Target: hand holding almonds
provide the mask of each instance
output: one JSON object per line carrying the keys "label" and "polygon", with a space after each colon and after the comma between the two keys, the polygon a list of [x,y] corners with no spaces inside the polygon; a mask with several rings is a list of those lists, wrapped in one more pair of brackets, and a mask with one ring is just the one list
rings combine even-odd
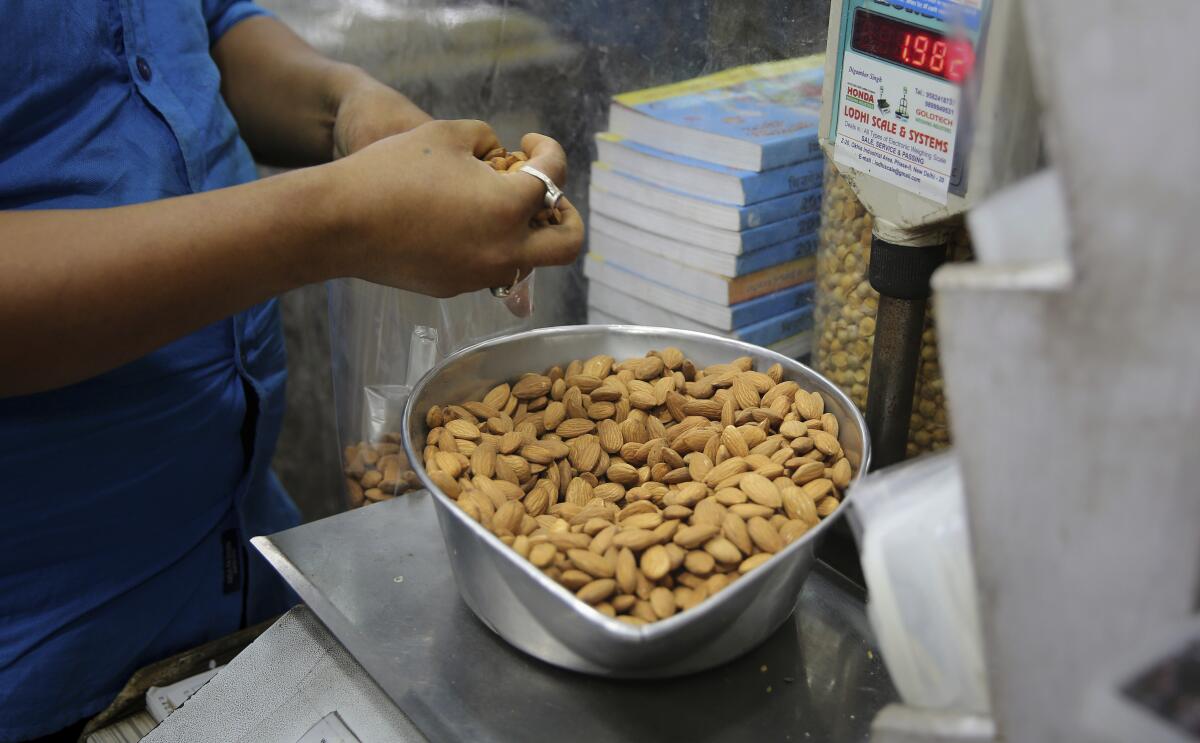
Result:
{"label": "hand holding almonds", "polygon": [[692,608],[765,562],[837,509],[855,471],[838,441],[839,423],[820,395],[784,379],[780,364],[756,372],[749,356],[699,369],[678,349],[670,348],[619,362],[604,354],[497,385],[480,399],[430,408],[426,417],[428,435],[422,458],[430,479],[466,513],[538,568],[601,613],[637,625],[658,621]]}
{"label": "hand holding almonds", "polygon": [[[528,159],[527,155],[520,151],[508,152],[501,146],[488,152],[483,159],[495,170],[502,173],[516,173]],[[552,209],[543,209],[537,213],[531,223],[531,227],[544,226],[551,224],[561,224],[561,212],[557,207]]]}

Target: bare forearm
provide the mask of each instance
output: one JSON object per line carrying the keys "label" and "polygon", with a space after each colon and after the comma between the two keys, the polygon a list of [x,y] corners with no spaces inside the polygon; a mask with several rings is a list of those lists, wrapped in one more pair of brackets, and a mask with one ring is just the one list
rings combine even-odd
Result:
{"label": "bare forearm", "polygon": [[[379,83],[358,68],[331,60],[319,54],[279,21],[268,17],[255,17],[239,23],[222,37],[211,52],[222,74],[222,94],[239,125],[241,134],[258,160],[272,165],[295,166],[318,164],[343,155],[388,134],[402,132],[427,121],[429,117],[400,94]],[[366,98],[369,123],[346,125],[344,114],[349,107]],[[379,128],[378,132],[347,131],[347,127]],[[340,113],[344,123],[337,124]]]}
{"label": "bare forearm", "polygon": [[174,339],[291,288],[336,274],[326,246],[336,227],[324,210],[323,174],[318,169],[299,171],[244,186],[132,206],[94,210],[0,212],[0,338],[0,396],[28,393],[72,383],[126,363]]}

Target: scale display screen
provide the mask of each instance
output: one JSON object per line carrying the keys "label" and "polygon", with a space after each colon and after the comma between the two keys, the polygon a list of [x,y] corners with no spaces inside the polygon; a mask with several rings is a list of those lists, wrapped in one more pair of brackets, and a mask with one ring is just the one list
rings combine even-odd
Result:
{"label": "scale display screen", "polygon": [[959,84],[971,75],[975,62],[975,52],[971,43],[964,39],[948,39],[941,33],[879,14],[859,8],[855,13],[850,45],[854,50]]}

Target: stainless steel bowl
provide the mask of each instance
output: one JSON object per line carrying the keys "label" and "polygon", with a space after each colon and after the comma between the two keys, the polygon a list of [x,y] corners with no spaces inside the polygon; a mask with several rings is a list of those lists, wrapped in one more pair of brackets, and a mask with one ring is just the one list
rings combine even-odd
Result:
{"label": "stainless steel bowl", "polygon": [[426,413],[431,406],[477,399],[497,384],[524,373],[604,353],[619,359],[643,356],[647,351],[675,345],[699,365],[724,363],[743,355],[754,359],[759,370],[779,361],[787,378],[824,395],[827,410],[839,417],[839,439],[858,476],[868,468],[870,453],[865,424],[857,409],[832,383],[804,365],[763,348],[703,333],[635,326],[593,325],[544,328],[484,342],[450,356],[417,383],[404,412],[403,445],[420,480],[434,494],[439,522],[460,594],[480,620],[512,645],[548,663],[586,673],[614,677],[649,678],[682,675],[719,665],[747,652],[769,636],[793,612],[802,584],[813,564],[815,545],[845,506],[765,564],[692,609],[651,625],[636,627],[603,616],[546,576],[470,517],[432,483],[423,467]]}

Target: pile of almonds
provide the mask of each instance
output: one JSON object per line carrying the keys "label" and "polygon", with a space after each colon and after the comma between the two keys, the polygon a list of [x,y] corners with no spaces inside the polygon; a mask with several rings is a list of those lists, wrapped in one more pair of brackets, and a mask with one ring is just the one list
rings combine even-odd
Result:
{"label": "pile of almonds", "polygon": [[669,348],[619,362],[604,354],[522,377],[491,389],[481,400],[430,408],[426,417],[428,435],[422,458],[429,478],[467,514],[537,567],[605,615],[633,624],[652,623],[693,607],[762,564],[836,510],[855,470],[838,443],[838,418],[824,410],[824,398],[783,379],[780,364],[758,373],[749,357],[698,369],[679,349]]}
{"label": "pile of almonds", "polygon": [[[511,173],[517,172],[528,159],[527,155],[520,151],[508,152],[501,146],[488,152],[484,159],[497,172]],[[555,224],[561,224],[561,211],[557,207],[552,209],[544,209],[537,213],[531,223],[533,227]]]}
{"label": "pile of almonds", "polygon": [[381,501],[420,487],[420,480],[408,466],[406,458],[400,446],[401,436],[397,433],[388,433],[379,441],[373,444],[363,441],[355,445],[346,447],[344,453],[344,471],[350,507],[355,508],[371,503]]}

